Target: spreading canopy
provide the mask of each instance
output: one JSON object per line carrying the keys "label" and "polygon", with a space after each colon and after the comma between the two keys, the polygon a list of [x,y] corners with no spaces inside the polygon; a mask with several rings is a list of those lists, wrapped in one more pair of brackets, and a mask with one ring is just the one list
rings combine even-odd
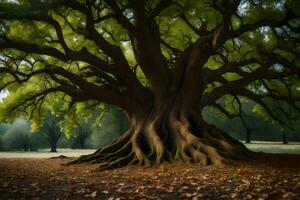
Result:
{"label": "spreading canopy", "polygon": [[[89,109],[93,110],[100,102],[119,107],[127,112],[129,118],[145,116],[139,113],[143,107],[147,110],[170,110],[175,104],[179,113],[192,113],[193,108],[199,115],[204,107],[210,106],[229,117],[240,116],[244,99],[255,101],[255,109],[266,114],[281,123],[286,123],[274,112],[279,110],[286,112],[286,104],[296,110],[300,111],[300,58],[300,3],[296,0],[166,0],[85,0],[31,0],[17,0],[15,1],[4,1],[0,4],[1,30],[0,42],[1,58],[0,72],[1,76],[0,89],[9,91],[9,95],[1,106],[2,120],[25,113],[35,118],[49,108],[60,112],[80,114],[84,110]],[[170,106],[159,107],[164,102]],[[234,104],[236,109],[229,109]]]}
{"label": "spreading canopy", "polygon": [[[215,101],[227,94],[244,96],[258,103],[271,115],[271,109],[266,101],[270,99],[287,101],[298,108],[294,100],[299,98],[299,4],[295,1],[229,1],[174,1],[170,0],[152,1],[57,1],[10,1],[1,3],[1,38],[0,42],[1,56],[1,90],[9,90],[13,99],[8,96],[5,107],[9,110],[24,111],[28,110],[32,112],[41,107],[45,99],[50,96],[53,105],[53,98],[60,99],[66,94],[64,101],[70,100],[69,107],[78,102],[86,102],[92,100],[126,108],[134,95],[130,90],[134,87],[149,88],[162,91],[168,84],[173,73],[181,67],[180,63],[185,54],[199,54],[197,46],[208,41],[206,61],[195,61],[196,69],[191,69],[191,73],[202,78],[205,88],[201,89],[197,88],[197,93],[202,92],[202,105],[212,104],[223,112],[225,112]],[[201,82],[196,79],[195,85]],[[140,35],[148,37],[142,39]],[[50,93],[59,94],[54,96]]]}

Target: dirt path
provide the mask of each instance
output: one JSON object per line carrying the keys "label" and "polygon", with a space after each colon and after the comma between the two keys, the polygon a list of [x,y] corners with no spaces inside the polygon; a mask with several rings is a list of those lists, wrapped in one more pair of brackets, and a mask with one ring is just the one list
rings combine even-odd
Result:
{"label": "dirt path", "polygon": [[65,166],[60,164],[66,163],[71,158],[59,158],[55,159],[5,158],[0,158],[0,199],[94,199],[182,199],[216,199],[220,200],[224,199],[268,199],[272,200],[277,199],[291,199],[300,200],[300,156],[292,155],[260,155],[256,161],[244,162],[239,161],[221,168],[210,166],[204,167],[191,164],[185,164],[181,163],[173,164],[162,164],[164,165],[148,168],[135,166],[119,169],[100,172],[92,172],[96,165],[88,165],[84,164],[72,166]]}

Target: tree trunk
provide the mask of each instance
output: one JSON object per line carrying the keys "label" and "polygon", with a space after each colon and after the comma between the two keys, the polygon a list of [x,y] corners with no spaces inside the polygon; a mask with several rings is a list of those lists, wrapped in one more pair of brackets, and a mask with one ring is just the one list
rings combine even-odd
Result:
{"label": "tree trunk", "polygon": [[82,138],[80,141],[80,146],[79,144],[80,148],[81,149],[85,149],[86,148],[85,145],[84,139],[86,138]]}
{"label": "tree trunk", "polygon": [[282,133],[282,140],[283,144],[288,144],[288,140],[286,134],[287,133]]}
{"label": "tree trunk", "polygon": [[52,143],[51,145],[50,152],[57,152],[57,144],[56,143]]}
{"label": "tree trunk", "polygon": [[[206,75],[201,72],[201,68],[207,61],[209,57],[208,53],[211,49],[205,39],[201,39],[194,47],[189,48],[179,57],[172,75],[163,80],[156,80],[155,73],[151,75],[151,71],[145,71],[145,75],[152,80],[150,81],[151,89],[141,92],[132,88],[128,92],[132,91],[127,107],[122,108],[127,115],[130,127],[126,133],[110,145],[100,149],[90,155],[82,156],[71,163],[91,162],[92,163],[101,163],[99,169],[109,169],[132,164],[137,164],[150,165],[155,163],[179,161],[200,163],[202,165],[212,164],[217,165],[222,165],[226,159],[246,159],[255,155],[242,144],[214,126],[206,123],[202,118],[202,109],[206,106],[210,99],[204,99],[203,93],[205,93],[205,79]],[[140,63],[153,63],[152,57],[147,54],[138,54]],[[145,47],[138,43],[134,46],[141,47],[136,54],[144,51]],[[155,67],[150,64],[150,68]],[[157,62],[161,59],[156,59]]]}
{"label": "tree trunk", "polygon": [[118,139],[108,146],[100,149],[90,155],[82,156],[78,159],[70,163],[88,162],[101,164],[99,169],[109,169],[132,164],[142,164],[147,166],[156,163],[160,163],[164,161],[172,162],[179,160],[186,162],[194,162],[203,165],[211,164],[218,165],[222,165],[227,158],[234,159],[245,159],[253,156],[255,154],[250,151],[242,144],[214,126],[206,123],[202,118],[201,114],[201,110],[197,111],[183,104],[179,104],[171,101],[157,104],[149,108],[144,104],[144,108],[136,106],[131,109],[131,113],[126,112],[130,123],[130,127],[128,131]]}
{"label": "tree trunk", "polygon": [[58,129],[56,124],[51,124],[53,125],[49,126],[48,131],[48,139],[50,146],[50,152],[57,152],[57,144],[61,134]]}
{"label": "tree trunk", "polygon": [[24,151],[29,151],[30,150],[29,147],[29,137],[27,133],[26,133],[23,140],[23,147]]}
{"label": "tree trunk", "polygon": [[250,144],[251,142],[251,130],[247,128],[246,133],[246,144]]}

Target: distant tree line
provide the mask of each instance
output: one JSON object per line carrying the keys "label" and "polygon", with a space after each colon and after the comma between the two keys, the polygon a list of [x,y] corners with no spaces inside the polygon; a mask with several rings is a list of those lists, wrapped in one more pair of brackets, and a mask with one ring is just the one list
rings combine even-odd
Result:
{"label": "distant tree line", "polygon": [[[0,151],[20,150],[25,151],[36,151],[39,149],[44,149],[49,148],[51,152],[56,152],[58,148],[70,148],[77,149],[96,148],[108,144],[116,138],[128,128],[128,123],[122,111],[113,107],[106,114],[101,121],[101,124],[97,124],[95,117],[94,119],[88,121],[81,117],[78,121],[73,133],[69,138],[64,134],[59,125],[62,118],[54,115],[49,112],[43,118],[42,126],[38,132],[31,132],[31,122],[28,120],[20,118],[15,121],[11,124],[0,124]],[[300,134],[296,128],[293,130],[283,129],[278,126],[274,126],[271,120],[264,120],[256,113],[246,109],[242,114],[242,118],[235,118],[231,119],[227,118],[223,118],[213,112],[206,110],[202,113],[206,119],[218,125],[221,129],[231,133],[232,136],[249,144],[252,141],[280,141],[285,144],[289,142],[300,142]]]}
{"label": "distant tree line", "polygon": [[[230,135],[237,139],[246,143],[250,143],[253,141],[260,141],[281,142],[286,145],[289,142],[300,142],[300,133],[299,129],[298,124],[290,124],[290,126],[285,128],[275,123],[271,120],[267,118],[263,118],[256,113],[249,111],[242,113],[241,118],[223,118],[216,114],[207,110],[203,112],[204,117],[209,121],[214,123],[220,128],[225,131],[230,132]],[[285,121],[290,122],[286,117]]]}
{"label": "distant tree line", "polygon": [[87,121],[82,118],[78,120],[76,128],[70,137],[67,137],[61,129],[59,125],[62,118],[54,115],[49,112],[44,116],[41,128],[36,132],[31,132],[31,121],[21,118],[19,118],[11,124],[0,124],[0,151],[36,151],[39,149],[44,149],[49,148],[51,152],[56,152],[58,148],[70,148],[77,149],[96,148],[108,144],[122,133],[128,126],[127,122],[124,115],[120,110],[114,108],[109,110],[103,118],[101,125],[96,125],[95,119]]}

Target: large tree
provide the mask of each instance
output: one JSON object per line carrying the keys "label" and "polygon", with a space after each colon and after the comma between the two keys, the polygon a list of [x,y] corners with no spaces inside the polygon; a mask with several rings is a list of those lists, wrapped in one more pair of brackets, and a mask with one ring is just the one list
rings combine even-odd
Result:
{"label": "large tree", "polygon": [[[256,103],[256,108],[284,126],[285,121],[277,117],[273,104],[279,101],[285,101],[299,111],[299,55],[300,51],[299,44],[299,2],[294,0],[124,0],[15,0],[0,3],[1,31],[0,47],[2,63],[0,70],[2,77],[0,84],[10,92],[2,106],[2,115],[7,118],[26,113],[36,120],[46,107],[63,102],[60,111],[78,114],[80,110],[94,108],[102,103],[117,106],[127,114],[130,125],[129,130],[111,145],[100,149],[91,155],[81,157],[77,162],[100,162],[102,168],[108,168],[139,163],[147,165],[164,161],[182,160],[188,162],[222,164],[225,158],[244,158],[254,155],[245,146],[203,119],[201,112],[206,107],[212,107],[231,117],[238,116],[245,99]],[[237,111],[228,110],[225,104],[220,103],[222,98],[230,99]]]}

